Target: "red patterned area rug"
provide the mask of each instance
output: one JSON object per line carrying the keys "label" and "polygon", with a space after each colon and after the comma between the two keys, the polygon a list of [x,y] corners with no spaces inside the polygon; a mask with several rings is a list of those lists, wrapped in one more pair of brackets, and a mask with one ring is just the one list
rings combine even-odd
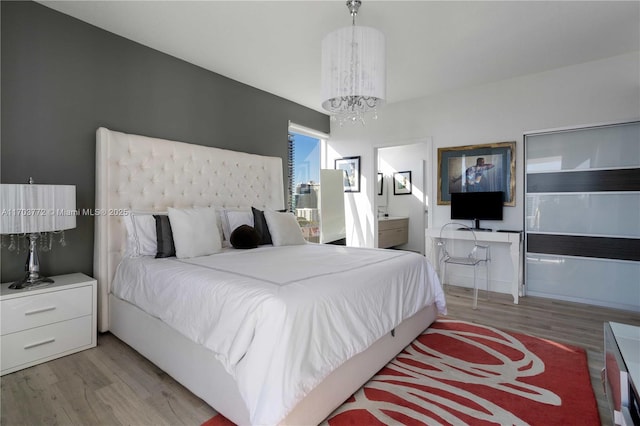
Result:
{"label": "red patterned area rug", "polygon": [[[439,319],[400,354],[324,421],[330,426],[351,425],[488,425],[600,425],[598,409],[591,385],[585,351],[580,348],[522,334],[508,333],[490,327],[458,321]],[[226,419],[218,414],[202,426],[219,426],[232,424]]]}

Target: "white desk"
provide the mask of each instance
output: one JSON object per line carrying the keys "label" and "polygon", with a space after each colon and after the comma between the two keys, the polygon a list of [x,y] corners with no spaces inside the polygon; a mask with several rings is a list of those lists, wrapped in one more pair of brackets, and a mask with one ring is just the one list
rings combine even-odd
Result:
{"label": "white desk", "polygon": [[[514,304],[518,303],[519,297],[523,295],[522,254],[522,248],[523,244],[521,232],[505,232],[475,231],[478,242],[493,244],[509,244],[510,259],[514,270],[511,282],[511,294],[514,299]],[[431,261],[432,265],[439,271],[439,250],[437,244],[440,234],[440,228],[429,228],[425,230],[425,254]],[[449,238],[457,240],[473,240],[472,234],[467,231],[454,231],[452,232],[446,232]]]}

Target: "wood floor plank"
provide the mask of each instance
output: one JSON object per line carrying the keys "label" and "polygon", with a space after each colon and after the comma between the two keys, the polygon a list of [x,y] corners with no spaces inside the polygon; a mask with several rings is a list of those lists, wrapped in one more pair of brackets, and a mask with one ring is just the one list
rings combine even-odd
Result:
{"label": "wood floor plank", "polygon": [[[12,374],[14,380],[7,381],[2,378],[2,397],[3,425],[80,425],[79,420],[75,415],[69,403],[57,390],[52,382],[52,375],[49,366],[45,364],[32,367]],[[18,415],[17,419],[11,418],[12,414]],[[5,417],[5,410],[9,411]],[[10,395],[5,395],[6,391]]]}
{"label": "wood floor plank", "polygon": [[195,408],[187,401],[190,392],[184,388],[180,389],[173,386],[166,386],[158,391],[152,397],[147,400],[148,404],[156,410],[163,418],[167,420],[173,425],[193,425],[202,423],[201,418],[208,419],[217,413],[206,404],[202,404]]}
{"label": "wood floor plank", "polygon": [[25,416],[29,411],[29,406],[32,402],[24,397],[24,392],[22,386],[17,376],[21,372],[13,373],[14,377],[9,380],[0,380],[0,424],[5,425],[11,424],[18,425],[28,424]]}
{"label": "wood floor plank", "polygon": [[63,357],[52,361],[47,364],[60,380],[69,380],[72,376],[78,378],[85,388],[94,391],[112,383],[108,377],[99,370],[90,360],[85,352],[84,356],[76,357]]}
{"label": "wood floor plank", "polygon": [[58,382],[53,386],[61,396],[63,396],[74,413],[73,418],[78,420],[74,424],[83,425],[104,425],[117,424],[118,420],[113,414],[112,410],[99,399],[96,393],[99,389],[94,390],[86,386],[86,383],[78,376],[72,375],[68,378]]}
{"label": "wood floor plank", "polygon": [[165,418],[158,412],[148,405],[145,400],[141,400],[128,386],[121,383],[115,383],[100,389],[96,393],[103,403],[110,407],[116,417],[121,425],[142,425],[171,426],[170,420]]}
{"label": "wood floor plank", "polygon": [[[179,425],[198,426],[216,414],[213,409],[158,368],[110,333],[106,333],[98,336],[98,347],[4,376],[0,380],[2,409],[0,422],[3,426],[88,424],[93,425]],[[603,350],[603,326],[606,321],[621,322],[640,326],[640,313],[624,311],[534,297],[521,298],[518,305],[514,305],[510,296],[491,293],[489,301],[479,298],[477,310],[471,309],[470,290],[448,285],[446,295],[449,313],[447,318],[458,319],[495,327],[507,331],[529,334],[562,343],[585,348],[587,355],[592,386],[598,402],[602,425],[611,426],[609,410],[602,386],[600,373],[604,363]]]}
{"label": "wood floor plank", "polygon": [[119,362],[109,355],[114,352],[107,349],[113,345],[120,348],[118,352],[121,354],[127,352],[127,349],[122,347],[114,336],[107,334],[104,340],[110,337],[114,339],[110,342],[101,342],[103,350],[87,350],[85,354],[92,364],[108,378],[110,383],[120,383],[128,385],[136,394],[140,398],[149,398],[151,394],[142,383],[138,382],[135,377],[132,377],[125,369],[121,368],[123,358]]}
{"label": "wood floor plank", "polygon": [[158,376],[166,374],[153,364],[147,364],[145,358],[118,339],[109,333],[105,335],[103,340],[110,339],[109,344],[105,344],[105,348],[104,353],[110,360],[111,365],[117,365],[122,380],[128,384],[132,380],[131,387],[141,394],[142,399],[150,397],[153,393],[158,381]]}
{"label": "wood floor plank", "polygon": [[[183,424],[198,424],[202,418],[208,419],[215,414],[214,410],[161,370],[151,364],[147,364],[146,360],[114,336],[110,334],[106,334],[101,337],[108,349],[100,353],[95,353],[92,357],[94,363],[104,370],[112,372],[114,382],[121,382],[129,386],[135,393],[139,399],[143,399],[150,406],[159,412],[161,416],[174,425]],[[125,368],[118,368],[122,364],[123,352],[128,361]]]}

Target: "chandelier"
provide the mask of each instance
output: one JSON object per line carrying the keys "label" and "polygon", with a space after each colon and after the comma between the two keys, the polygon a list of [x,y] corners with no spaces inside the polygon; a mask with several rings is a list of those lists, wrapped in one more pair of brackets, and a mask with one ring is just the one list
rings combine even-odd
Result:
{"label": "chandelier", "polygon": [[371,112],[375,120],[377,116],[377,111],[385,102],[386,93],[385,36],[381,31],[370,27],[356,26],[355,19],[361,4],[361,0],[347,0],[346,4],[352,17],[352,26],[342,28],[332,32],[325,37],[322,42],[322,107],[331,114],[331,121],[338,121],[341,126],[346,122],[365,122],[365,113]]}

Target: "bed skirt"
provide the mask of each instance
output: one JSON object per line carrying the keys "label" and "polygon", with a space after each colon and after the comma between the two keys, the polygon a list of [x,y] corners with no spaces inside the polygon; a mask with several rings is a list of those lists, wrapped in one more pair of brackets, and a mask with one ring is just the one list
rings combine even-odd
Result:
{"label": "bed skirt", "polygon": [[[110,332],[137,351],[191,391],[228,419],[239,425],[250,424],[248,411],[233,378],[215,358],[210,350],[192,341],[173,329],[157,318],[149,315],[130,303],[109,294]],[[339,406],[428,327],[437,317],[436,306],[432,303],[402,323],[391,333],[386,334],[366,350],[350,359],[328,376],[290,412],[281,424],[318,424]]]}

